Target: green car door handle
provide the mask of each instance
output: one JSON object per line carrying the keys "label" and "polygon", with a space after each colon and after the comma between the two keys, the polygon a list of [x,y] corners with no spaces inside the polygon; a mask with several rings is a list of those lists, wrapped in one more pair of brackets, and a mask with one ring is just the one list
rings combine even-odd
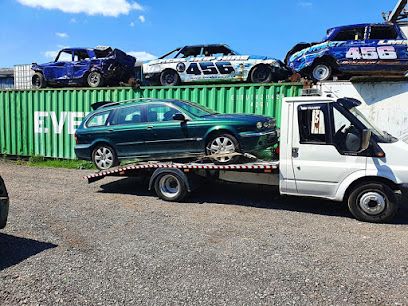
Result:
{"label": "green car door handle", "polygon": [[152,127],[154,126],[151,125],[147,126],[148,131],[149,130],[154,128]]}

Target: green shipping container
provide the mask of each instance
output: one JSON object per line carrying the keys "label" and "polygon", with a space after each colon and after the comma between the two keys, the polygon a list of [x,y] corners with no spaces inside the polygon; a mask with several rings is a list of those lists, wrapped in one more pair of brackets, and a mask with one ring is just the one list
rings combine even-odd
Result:
{"label": "green shipping container", "polygon": [[282,97],[299,95],[303,84],[293,83],[285,83],[281,84],[233,84],[166,87],[145,87],[135,90],[131,88],[100,88],[96,89],[82,88],[47,89],[41,90],[12,90],[0,91],[0,154],[25,157],[30,156],[41,156],[57,158],[74,159],[74,132],[84,116],[91,110],[90,105],[98,101],[118,101],[139,98],[172,98],[193,101],[201,104],[221,113],[239,113],[260,114],[275,117],[279,126],[281,117],[280,113]]}

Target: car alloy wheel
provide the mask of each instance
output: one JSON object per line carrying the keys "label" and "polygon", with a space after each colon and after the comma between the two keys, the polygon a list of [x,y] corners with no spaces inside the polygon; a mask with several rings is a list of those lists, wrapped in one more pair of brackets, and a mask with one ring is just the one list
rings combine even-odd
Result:
{"label": "car alloy wheel", "polygon": [[312,75],[313,79],[317,81],[324,81],[330,78],[332,71],[331,67],[325,64],[318,64],[313,68]]}
{"label": "car alloy wheel", "polygon": [[88,85],[91,87],[98,87],[102,86],[103,83],[102,76],[99,72],[95,71],[94,71],[90,73],[87,78]]}
{"label": "car alloy wheel", "polygon": [[[207,149],[209,154],[207,155],[220,154],[224,154],[233,153],[237,151],[237,149],[232,139],[225,135],[221,135],[213,139],[210,143]],[[222,163],[226,163],[230,161],[234,157],[232,156],[224,156],[215,158],[218,161]]]}
{"label": "car alloy wheel", "polygon": [[267,83],[272,81],[272,69],[270,66],[264,65],[259,65],[255,67],[251,74],[251,81],[254,83]]}
{"label": "car alloy wheel", "polygon": [[115,158],[114,153],[111,148],[102,146],[97,149],[94,154],[94,162],[97,167],[98,168],[102,170],[108,169],[112,167],[113,166],[115,162]]}
{"label": "car alloy wheel", "polygon": [[174,86],[179,84],[179,75],[173,70],[166,70],[164,71],[163,71],[160,77],[160,82],[162,86]]}

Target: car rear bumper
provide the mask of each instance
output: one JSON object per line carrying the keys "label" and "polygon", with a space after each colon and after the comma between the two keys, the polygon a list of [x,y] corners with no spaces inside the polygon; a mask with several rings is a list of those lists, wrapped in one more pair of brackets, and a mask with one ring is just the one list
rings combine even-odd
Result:
{"label": "car rear bumper", "polygon": [[92,156],[91,147],[88,146],[90,145],[76,145],[74,149],[76,155],[78,159],[83,160],[91,160],[91,154]]}

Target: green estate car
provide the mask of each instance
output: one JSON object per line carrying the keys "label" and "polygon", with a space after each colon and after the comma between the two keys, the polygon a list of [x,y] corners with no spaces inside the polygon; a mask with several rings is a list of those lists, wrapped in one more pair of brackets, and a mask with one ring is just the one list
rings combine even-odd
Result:
{"label": "green estate car", "polygon": [[217,163],[235,163],[240,156],[231,154],[225,157],[226,153],[242,152],[255,153],[275,144],[278,138],[275,119],[257,115],[233,114],[222,114],[216,113],[198,104],[186,101],[161,99],[141,99],[132,101],[120,102],[98,102],[93,105],[94,111],[86,116],[77,130],[75,136],[76,140],[75,153],[79,159],[92,160],[98,169],[107,169],[119,164],[119,160],[136,158],[142,160],[159,160],[192,158],[205,155],[218,154]]}

